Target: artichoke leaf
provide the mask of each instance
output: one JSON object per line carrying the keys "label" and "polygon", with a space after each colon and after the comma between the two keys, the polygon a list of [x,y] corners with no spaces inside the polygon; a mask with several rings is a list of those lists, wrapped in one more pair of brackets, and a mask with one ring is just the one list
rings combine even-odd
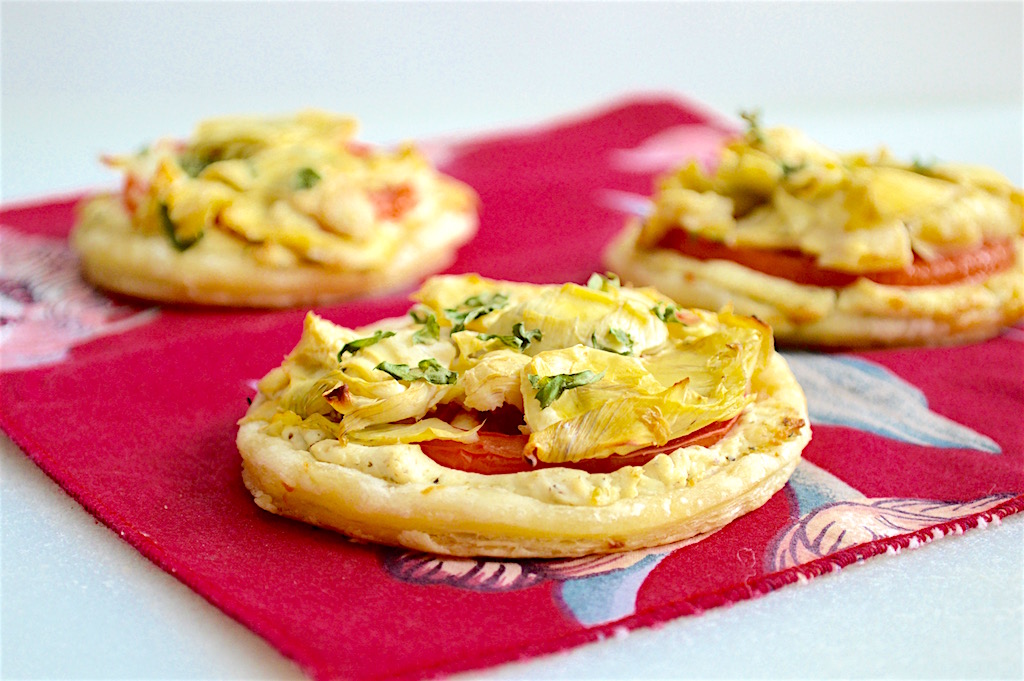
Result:
{"label": "artichoke leaf", "polygon": [[557,288],[549,288],[516,305],[504,309],[489,322],[487,332],[496,335],[513,335],[517,324],[522,324],[528,329],[543,329],[542,337],[532,341],[522,352],[531,355],[581,344],[590,345],[593,338],[604,339],[614,330],[633,340],[633,353],[639,354],[650,348],[660,346],[669,335],[664,322],[650,312],[657,304],[669,302],[647,289],[637,289],[608,287],[608,291],[569,283]]}
{"label": "artichoke leaf", "polygon": [[854,182],[863,188],[866,201],[881,219],[892,218],[905,218],[910,215],[918,214],[929,207],[946,203],[955,197],[960,190],[956,185],[907,170],[896,168],[877,167],[870,171],[860,170],[854,172]]}
{"label": "artichoke leaf", "polygon": [[377,371],[376,367],[382,363],[417,366],[422,360],[434,359],[447,369],[455,358],[455,346],[448,343],[419,344],[412,342],[417,329],[398,329],[393,336],[382,336],[378,342],[361,348],[355,354],[346,354],[341,364],[346,374],[370,382],[392,380],[387,374]]}
{"label": "artichoke leaf", "polygon": [[304,417],[291,411],[282,411],[271,417],[263,428],[263,432],[273,437],[280,437],[286,428],[293,427],[300,427],[306,430],[317,431],[331,438],[337,438],[338,424],[330,420],[321,414],[314,414]]}
{"label": "artichoke leaf", "polygon": [[415,381],[407,384],[407,388],[399,393],[358,406],[345,414],[340,427],[339,434],[348,436],[352,433],[371,425],[393,423],[407,419],[418,419],[424,416],[431,408],[445,397],[450,387],[432,384],[422,381]]}
{"label": "artichoke leaf", "polygon": [[624,454],[649,446],[658,446],[716,422],[726,420],[742,411],[752,399],[745,394],[745,385],[729,391],[716,400],[710,400],[690,389],[685,380],[659,395],[631,395],[603,401],[595,408],[571,418],[558,421],[543,430],[532,433],[525,449],[526,454],[546,463],[559,463],[606,457],[617,454]]}
{"label": "artichoke leaf", "polygon": [[438,418],[429,418],[409,424],[384,423],[372,425],[347,434],[347,439],[354,443],[371,446],[415,443],[430,440],[447,440],[465,443],[475,442],[478,438],[477,432],[483,424],[468,430],[458,428]]}
{"label": "artichoke leaf", "polygon": [[[520,389],[524,397],[524,412],[527,425],[535,432],[542,430],[557,421],[572,418],[596,408],[610,399],[616,399],[626,395],[659,394],[665,389],[645,368],[638,358],[613,354],[582,345],[577,345],[569,348],[548,351],[537,355],[523,368]],[[542,408],[537,396],[541,385],[534,386],[537,377],[578,374],[586,370],[601,375],[601,379],[564,392],[547,407]]]}
{"label": "artichoke leaf", "polygon": [[503,404],[511,404],[523,410],[523,396],[520,387],[522,369],[531,361],[529,357],[519,352],[508,349],[501,349],[486,354],[469,368],[461,372],[457,387],[460,394],[453,399],[460,400],[467,408],[483,411],[490,411],[499,407]]}
{"label": "artichoke leaf", "polygon": [[343,382],[343,378],[340,372],[336,370],[316,375],[304,375],[300,373],[290,374],[288,386],[277,396],[277,402],[281,410],[294,412],[304,418],[313,414],[321,414],[326,415],[335,411],[325,396],[336,390]]}
{"label": "artichoke leaf", "polygon": [[[533,284],[506,282],[500,282],[473,275],[443,275],[431,277],[410,297],[415,301],[433,310],[439,325],[451,327],[455,324],[445,314],[445,310],[459,309],[467,300],[481,296],[490,297],[497,293],[507,297],[505,307],[516,305],[541,291],[542,287]],[[473,320],[472,328],[477,331],[486,332],[483,317],[478,317]]]}
{"label": "artichoke leaf", "polygon": [[716,334],[711,334],[685,342],[673,338],[672,346],[654,354],[641,358],[643,365],[661,385],[670,386],[684,379],[689,380],[689,388],[700,394],[711,397],[732,384],[747,385],[758,367],[765,364],[772,349],[770,333],[765,325],[751,318],[738,317],[724,310],[720,315],[731,324]]}

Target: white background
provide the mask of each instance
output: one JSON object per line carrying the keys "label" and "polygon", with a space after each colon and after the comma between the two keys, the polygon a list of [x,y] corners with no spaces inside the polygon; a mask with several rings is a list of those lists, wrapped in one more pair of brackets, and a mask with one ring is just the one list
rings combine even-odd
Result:
{"label": "white background", "polygon": [[[532,124],[587,109],[632,92],[660,91],[684,95],[729,116],[742,109],[762,108],[767,124],[792,124],[842,151],[887,145],[900,155],[976,162],[996,167],[1020,185],[1024,174],[1024,5],[1020,2],[840,2],[524,3],[2,3],[1,197],[5,203],[117,183],[96,160],[100,153],[131,151],[159,134],[186,135],[199,118],[223,113],[284,112],[311,105],[351,113],[363,120],[364,138],[379,143]],[[946,538],[902,556],[881,558],[750,602],[557,656],[488,672],[501,677],[934,677],[1021,678],[1024,674],[1024,522],[1017,516],[999,526]],[[63,494],[8,441],[2,439],[2,542],[0,546],[0,674],[5,678],[279,678],[299,673],[267,645],[142,558]]]}
{"label": "white background", "polygon": [[[685,94],[726,114],[761,107],[769,124],[794,123],[842,150],[889,143],[910,154],[934,154],[956,144],[970,160],[992,164],[985,147],[1022,148],[1020,121],[996,131],[988,124],[963,130],[950,125],[938,140],[913,131],[904,139],[889,128],[892,114],[912,106],[952,117],[967,107],[1022,106],[1022,11],[1020,2],[693,2],[671,3],[72,3],[2,3],[2,184],[4,200],[113,183],[113,176],[96,162],[99,153],[131,151],[161,134],[186,135],[198,119],[218,113],[283,112],[314,105],[359,116],[366,140],[382,142],[530,123],[597,104],[629,92],[657,90]],[[846,115],[858,124],[835,129],[826,124]],[[1020,153],[1015,166],[1002,171],[1020,175]]]}

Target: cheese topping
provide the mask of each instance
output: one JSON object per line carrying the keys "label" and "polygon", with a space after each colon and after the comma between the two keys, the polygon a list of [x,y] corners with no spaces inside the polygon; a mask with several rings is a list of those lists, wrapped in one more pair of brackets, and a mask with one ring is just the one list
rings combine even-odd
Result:
{"label": "cheese topping", "polygon": [[[245,420],[266,422],[274,432],[301,424],[340,441],[363,445],[410,444],[436,438],[473,442],[489,411],[511,404],[523,413],[522,432],[530,436],[524,454],[544,462],[557,463],[622,454],[666,442],[739,414],[756,398],[750,386],[773,354],[771,329],[754,319],[731,314],[673,308],[671,301],[651,289],[621,288],[616,280],[595,275],[587,285],[546,286],[494,281],[472,275],[432,277],[413,297],[417,302],[408,319],[356,330],[339,327],[312,314],[307,316],[301,341],[283,363],[259,383],[260,396]],[[438,405],[458,405],[459,417],[445,420],[436,416]]]}
{"label": "cheese topping", "polygon": [[161,139],[138,154],[106,157],[105,162],[125,174],[123,198],[135,229],[148,234],[165,233],[177,250],[188,250],[214,230],[246,246],[257,260],[283,268],[305,261],[333,269],[372,270],[384,268],[411,233],[449,211],[466,212],[474,210],[475,197],[469,188],[436,172],[414,147],[407,145],[393,151],[371,148],[355,141],[357,123],[354,119],[309,109],[287,117],[223,117],[202,121],[188,140]]}
{"label": "cheese topping", "polygon": [[693,162],[661,180],[654,201],[654,212],[644,223],[638,244],[653,248],[668,230],[679,229],[732,247],[797,250],[814,257],[820,267],[854,274],[905,269],[917,258],[929,261],[993,241],[1024,235],[1024,194],[999,173],[986,168],[946,163],[930,165],[898,162],[885,148],[873,154],[841,154],[825,148],[798,131],[788,128],[761,129],[753,118],[748,132],[725,146],[716,168],[711,172]]}

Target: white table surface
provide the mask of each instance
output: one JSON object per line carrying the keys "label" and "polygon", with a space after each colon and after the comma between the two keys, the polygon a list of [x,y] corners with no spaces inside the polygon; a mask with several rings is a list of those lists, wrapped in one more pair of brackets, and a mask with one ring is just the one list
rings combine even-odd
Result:
{"label": "white table surface", "polygon": [[[1021,3],[883,3],[818,5],[758,3],[576,6],[568,5],[315,5],[212,3],[185,5],[3,3],[2,198],[7,203],[115,183],[94,160],[100,152],[130,150],[158,133],[185,134],[195,119],[217,112],[286,110],[312,104],[358,114],[371,140],[384,141],[527,124],[597,105],[629,91],[668,90],[691,96],[725,113],[761,105],[769,124],[793,124],[839,150],[866,149],[884,142],[900,156],[977,162],[998,168],[1020,186],[1024,172]],[[1013,516],[1000,523],[882,557],[762,597],[558,654],[470,674],[477,678],[939,678],[1024,678],[1024,517]],[[267,644],[151,563],[94,519],[41,472],[5,436],[0,441],[0,678],[301,678],[301,671]],[[447,43],[423,42],[422,32],[448,35]]]}

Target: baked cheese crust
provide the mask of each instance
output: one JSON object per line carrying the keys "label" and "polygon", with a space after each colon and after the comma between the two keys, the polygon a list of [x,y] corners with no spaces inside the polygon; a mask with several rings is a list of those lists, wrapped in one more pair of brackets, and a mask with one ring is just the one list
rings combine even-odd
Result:
{"label": "baked cheese crust", "polygon": [[[771,325],[779,342],[816,346],[859,347],[964,343],[990,337],[1024,317],[1024,194],[993,170],[965,165],[901,163],[883,149],[874,154],[838,154],[811,141],[801,132],[786,128],[763,130],[754,121],[747,134],[724,147],[718,167],[708,172],[693,162],[661,181],[653,200],[652,214],[644,220],[632,220],[604,251],[605,265],[630,282],[655,286],[682,305],[715,308],[731,303],[738,313],[754,315]],[[852,285],[834,288],[803,284],[761,272],[729,260],[700,260],[657,245],[670,229],[736,248],[782,250],[810,256],[820,268],[856,276]],[[947,284],[908,286],[883,285],[870,280],[871,273],[905,270],[916,261],[934,261],[996,242],[1010,243],[1015,258],[1009,268]]]}
{"label": "baked cheese crust", "polygon": [[[619,287],[613,279],[594,277],[588,285],[541,286],[489,280],[473,276],[431,278],[417,294],[409,318],[390,320],[362,329],[347,329],[310,314],[297,347],[260,382],[258,395],[240,424],[237,441],[243,460],[243,478],[260,508],[334,530],[353,538],[442,554],[522,558],[578,556],[660,545],[709,533],[763,504],[786,483],[810,437],[805,398],[783,358],[773,350],[770,330],[755,320],[723,312],[679,310],[654,290]],[[516,473],[484,474],[449,468],[428,457],[417,442],[435,439],[474,443],[491,412],[512,407],[522,412],[526,456],[546,465]],[[610,473],[589,473],[570,466],[575,462],[624,454],[664,444],[708,424],[739,417],[727,434],[712,446],[688,446],[655,456],[643,465],[625,465]],[[440,408],[460,415],[444,420]]]}
{"label": "baked cheese crust", "polygon": [[84,276],[95,285],[122,294],[159,301],[249,307],[291,307],[315,305],[403,288],[450,265],[458,248],[472,237],[477,227],[476,196],[466,185],[440,174],[409,144],[394,151],[371,148],[355,141],[356,120],[312,109],[285,117],[224,117],[202,121],[187,141],[161,139],[137,154],[107,157],[105,162],[125,174],[123,191],[89,199],[81,207],[70,241],[80,256]]}

